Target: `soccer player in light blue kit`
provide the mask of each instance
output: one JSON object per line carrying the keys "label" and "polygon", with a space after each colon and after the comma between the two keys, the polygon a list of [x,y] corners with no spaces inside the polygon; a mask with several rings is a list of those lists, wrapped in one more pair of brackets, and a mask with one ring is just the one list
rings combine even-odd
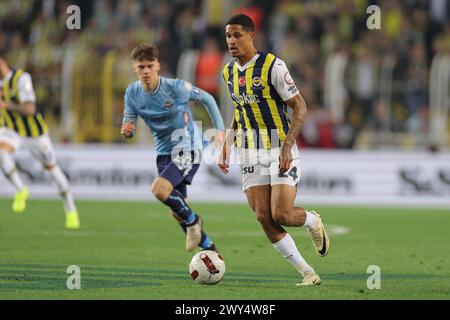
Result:
{"label": "soccer player in light blue kit", "polygon": [[121,134],[126,138],[131,138],[135,135],[137,116],[141,117],[152,132],[156,144],[158,176],[152,184],[152,193],[160,201],[171,208],[173,216],[177,219],[187,235],[186,242],[186,251],[193,251],[198,245],[203,249],[218,251],[215,245],[202,228],[202,219],[194,212],[186,202],[187,194],[186,186],[190,184],[199,166],[202,144],[201,133],[196,132],[196,127],[188,103],[190,101],[198,101],[204,105],[208,112],[216,129],[220,130],[216,137],[219,141],[224,138],[224,123],[214,98],[206,92],[193,86],[188,82],[177,79],[171,79],[159,76],[160,65],[158,59],[158,49],[153,45],[141,44],[132,51],[131,56],[133,63],[133,68],[139,80],[129,85],[125,94],[125,106]]}

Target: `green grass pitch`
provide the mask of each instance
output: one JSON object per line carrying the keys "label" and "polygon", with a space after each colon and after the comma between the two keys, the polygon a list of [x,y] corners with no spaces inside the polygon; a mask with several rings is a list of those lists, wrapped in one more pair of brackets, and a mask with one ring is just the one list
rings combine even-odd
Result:
{"label": "green grass pitch", "polygon": [[[305,228],[289,228],[302,254],[321,276],[323,285],[313,287],[297,287],[300,278],[288,262],[284,261],[265,238],[258,223],[245,204],[192,204],[193,209],[203,216],[206,230],[217,244],[226,262],[227,271],[223,281],[214,286],[204,286],[193,283],[188,273],[188,264],[193,254],[184,251],[185,237],[164,205],[148,202],[122,202],[78,201],[82,228],[77,231],[66,231],[63,227],[64,220],[61,201],[30,200],[25,214],[13,214],[10,208],[11,199],[0,199],[0,299],[226,299],[427,299],[450,299],[450,210],[418,209],[395,209],[312,206],[306,207],[320,212],[331,234],[331,248],[327,258],[317,256]],[[381,290],[369,290],[366,286],[368,265],[378,265],[381,270]],[[78,265],[81,270],[81,290],[68,290],[65,283],[70,275],[65,271],[69,265]]]}

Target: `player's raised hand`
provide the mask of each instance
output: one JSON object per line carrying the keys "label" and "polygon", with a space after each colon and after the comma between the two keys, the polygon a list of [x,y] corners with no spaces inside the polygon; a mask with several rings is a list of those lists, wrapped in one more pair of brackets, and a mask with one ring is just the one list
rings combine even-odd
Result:
{"label": "player's raised hand", "polygon": [[284,173],[288,171],[291,165],[293,159],[292,157],[291,146],[284,144],[283,144],[280,150],[279,161],[279,169],[280,173]]}
{"label": "player's raised hand", "polygon": [[133,120],[129,121],[131,122],[126,122],[122,124],[121,131],[121,135],[126,138],[131,138],[134,136],[135,128],[135,124]]}

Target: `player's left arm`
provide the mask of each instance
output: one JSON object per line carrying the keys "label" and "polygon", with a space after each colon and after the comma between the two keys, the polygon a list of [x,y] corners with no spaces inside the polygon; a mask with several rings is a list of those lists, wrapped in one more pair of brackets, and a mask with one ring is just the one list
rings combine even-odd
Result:
{"label": "player's left arm", "polygon": [[214,139],[220,143],[224,140],[225,134],[224,130],[225,130],[224,122],[220,112],[217,104],[213,96],[207,92],[199,88],[193,86],[188,82],[185,81],[184,84],[185,88],[189,93],[189,101],[197,101],[201,103],[205,107],[212,121],[214,128],[219,131]]}
{"label": "player's left arm", "polygon": [[291,76],[285,63],[281,59],[276,59],[272,70],[271,79],[273,85],[275,89],[284,102],[293,110],[292,118],[290,122],[290,127],[286,137],[280,149],[280,173],[286,172],[289,168],[293,159],[291,149],[303,127],[304,122],[306,118],[307,112],[306,104]]}
{"label": "player's left arm", "polygon": [[307,109],[306,104],[303,98],[300,93],[299,93],[292,98],[284,102],[293,110],[293,111],[289,129],[286,138],[281,147],[280,152],[280,172],[283,173],[287,171],[290,167],[292,160],[292,155],[291,151],[292,147],[301,131],[307,115]]}
{"label": "player's left arm", "polygon": [[25,73],[20,76],[18,84],[18,89],[19,97],[18,95],[19,103],[9,102],[8,103],[0,97],[0,109],[4,109],[18,112],[23,115],[26,116],[34,115],[36,111],[36,106],[35,101],[36,99],[34,89],[32,83],[31,76],[27,73]]}

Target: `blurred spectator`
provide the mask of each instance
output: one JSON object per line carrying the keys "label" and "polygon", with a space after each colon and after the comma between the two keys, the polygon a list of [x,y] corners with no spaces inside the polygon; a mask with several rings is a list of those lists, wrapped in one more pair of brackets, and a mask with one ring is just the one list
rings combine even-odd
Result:
{"label": "blurred spectator", "polygon": [[258,33],[261,28],[264,17],[264,13],[261,7],[260,1],[250,0],[246,0],[243,6],[239,8],[235,11],[235,15],[237,13],[241,13],[247,15],[253,20],[255,28],[256,33],[257,31]]}
{"label": "blurred spectator", "polygon": [[416,43],[411,46],[409,59],[407,68],[405,72],[405,103],[411,123],[415,123],[418,125],[409,126],[411,132],[414,132],[420,124],[420,116],[424,114],[428,108],[428,78],[429,74],[427,65],[425,48],[422,43]]}
{"label": "blurred spectator", "polygon": [[286,42],[286,36],[288,29],[289,25],[289,21],[283,11],[283,6],[286,1],[277,1],[275,4],[274,12],[271,14],[269,19],[268,34],[269,41],[272,45],[271,49],[278,52],[285,46]]}
{"label": "blurred spectator", "polygon": [[212,37],[207,37],[204,42],[202,48],[199,53],[197,64],[196,77],[196,85],[200,88],[210,93],[218,100],[219,84],[218,82],[220,79],[218,75],[221,73],[222,66],[223,54],[220,50],[216,39]]}
{"label": "blurred spectator", "polygon": [[366,122],[370,121],[373,115],[372,109],[376,93],[377,93],[378,76],[376,70],[376,62],[370,51],[366,47],[357,45],[354,51],[354,62],[349,67],[349,76],[348,74],[351,94],[362,112],[363,120]]}
{"label": "blurred spectator", "polygon": [[437,24],[442,25],[446,23],[450,20],[450,4],[448,0],[429,0],[429,9],[431,21]]}

